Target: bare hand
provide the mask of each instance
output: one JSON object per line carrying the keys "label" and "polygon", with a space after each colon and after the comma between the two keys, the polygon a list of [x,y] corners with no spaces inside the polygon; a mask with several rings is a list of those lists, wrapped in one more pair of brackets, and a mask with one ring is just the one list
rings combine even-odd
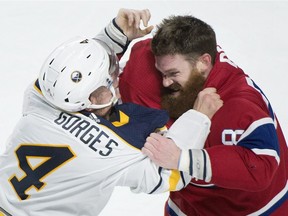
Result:
{"label": "bare hand", "polygon": [[[123,9],[124,8],[120,9],[115,20],[117,25],[121,28],[130,41],[137,38],[142,37],[148,34],[152,31],[153,27],[154,26],[148,26],[148,23],[150,19],[151,15],[149,10],[147,9],[143,10]],[[141,19],[145,28],[144,29],[140,29],[140,27]]]}
{"label": "bare hand", "polygon": [[223,102],[220,97],[220,95],[216,93],[216,89],[211,87],[207,88],[206,88],[199,93],[194,105],[193,109],[194,109],[206,115],[211,119],[216,112],[223,106]]}
{"label": "bare hand", "polygon": [[149,137],[146,139],[146,143],[142,149],[142,153],[146,155],[155,163],[160,166],[164,168],[171,169],[177,169],[181,151],[176,145],[173,140],[164,137],[156,133],[151,133]]}

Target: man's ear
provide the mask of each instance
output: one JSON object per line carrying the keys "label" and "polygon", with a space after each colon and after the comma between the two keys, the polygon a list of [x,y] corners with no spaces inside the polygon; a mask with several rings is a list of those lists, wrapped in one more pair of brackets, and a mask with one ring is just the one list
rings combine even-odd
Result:
{"label": "man's ear", "polygon": [[212,68],[211,57],[208,53],[205,53],[201,56],[200,56],[196,64],[196,67],[201,74],[205,77],[207,77]]}

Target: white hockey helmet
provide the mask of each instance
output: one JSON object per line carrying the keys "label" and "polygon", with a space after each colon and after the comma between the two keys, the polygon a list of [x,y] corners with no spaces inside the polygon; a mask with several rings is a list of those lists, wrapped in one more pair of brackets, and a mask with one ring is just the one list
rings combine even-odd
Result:
{"label": "white hockey helmet", "polygon": [[[117,103],[117,99],[113,85],[113,81],[112,76],[117,78],[119,70],[118,58],[114,52],[108,45],[101,41],[93,38],[89,39],[81,37],[77,37],[61,45],[53,51],[44,63],[41,69],[39,77],[39,84],[44,97],[53,105],[63,110],[70,112],[76,112],[87,108],[98,109]],[[89,99],[90,94],[100,86],[104,86],[110,89],[113,96],[109,103],[101,105],[93,105]]]}

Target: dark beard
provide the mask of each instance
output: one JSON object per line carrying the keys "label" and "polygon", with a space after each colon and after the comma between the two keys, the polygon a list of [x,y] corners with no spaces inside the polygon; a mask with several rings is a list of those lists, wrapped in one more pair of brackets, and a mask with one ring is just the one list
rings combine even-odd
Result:
{"label": "dark beard", "polygon": [[[198,94],[203,88],[205,81],[205,79],[203,75],[202,75],[197,71],[192,71],[190,76],[189,79],[184,87],[181,87],[181,85],[177,83],[173,83],[172,85],[167,88],[164,88],[162,94],[161,101],[161,105],[162,109],[167,110],[169,114],[170,117],[176,119],[182,115],[185,112],[193,108],[196,99]],[[170,94],[172,93],[179,90],[180,91],[180,95],[176,97]]]}

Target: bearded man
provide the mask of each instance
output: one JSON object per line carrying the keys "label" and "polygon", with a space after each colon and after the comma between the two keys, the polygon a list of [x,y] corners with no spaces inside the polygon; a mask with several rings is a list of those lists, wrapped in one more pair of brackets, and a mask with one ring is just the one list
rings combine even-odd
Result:
{"label": "bearded man", "polygon": [[288,211],[288,183],[287,179],[288,155],[287,146],[279,123],[269,101],[257,84],[233,62],[229,60],[222,48],[217,45],[215,33],[210,25],[192,16],[172,16],[165,19],[159,24],[156,32],[152,39],[143,40],[135,44],[131,51],[130,58],[120,78],[120,93],[124,102],[133,102],[151,107],[167,109],[171,119],[168,126],[181,128],[181,125],[171,125],[174,119],[178,117],[187,110],[193,108],[195,99],[199,91],[207,87],[215,87],[224,104],[213,117],[210,132],[204,146],[200,147],[192,146],[180,147],[182,140],[172,140],[153,133],[148,139],[142,151],[150,157],[156,164],[169,169],[176,169],[190,173],[193,178],[189,186],[178,192],[171,192],[165,207],[165,215],[190,215],[268,215],[279,216],[286,215]]}

